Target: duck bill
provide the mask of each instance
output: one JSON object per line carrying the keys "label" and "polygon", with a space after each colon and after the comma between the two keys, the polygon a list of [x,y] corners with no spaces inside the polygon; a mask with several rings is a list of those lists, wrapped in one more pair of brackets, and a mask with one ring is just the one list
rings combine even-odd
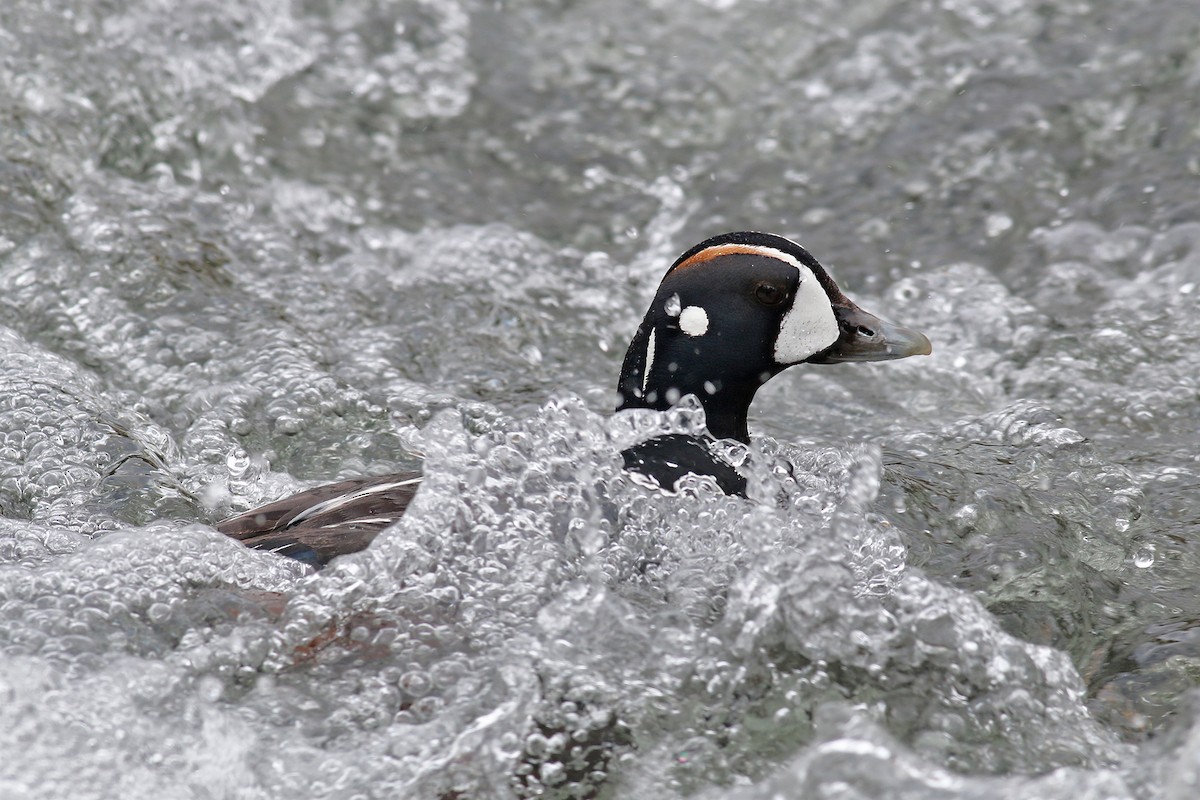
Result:
{"label": "duck bill", "polygon": [[841,332],[841,337],[830,349],[810,359],[811,363],[825,364],[893,360],[918,355],[929,355],[932,351],[932,346],[928,338],[918,331],[885,321],[851,304],[834,308]]}

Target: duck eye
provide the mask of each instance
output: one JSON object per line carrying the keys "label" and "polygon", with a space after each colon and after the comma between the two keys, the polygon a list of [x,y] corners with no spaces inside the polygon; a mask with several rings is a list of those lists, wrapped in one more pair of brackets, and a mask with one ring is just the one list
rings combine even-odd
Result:
{"label": "duck eye", "polygon": [[785,290],[774,284],[767,282],[762,282],[757,284],[754,290],[754,297],[761,303],[768,306],[775,306],[780,304],[785,299],[786,295]]}

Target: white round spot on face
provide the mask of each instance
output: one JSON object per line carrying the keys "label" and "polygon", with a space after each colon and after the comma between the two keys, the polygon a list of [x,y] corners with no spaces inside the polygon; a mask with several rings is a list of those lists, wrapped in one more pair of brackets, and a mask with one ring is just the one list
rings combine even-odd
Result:
{"label": "white round spot on face", "polygon": [[681,393],[679,389],[675,387],[670,387],[666,393],[666,400],[671,405],[675,405],[679,400],[681,396]]}
{"label": "white round spot on face", "polygon": [[708,316],[704,309],[698,306],[689,306],[681,311],[679,318],[679,323],[681,330],[688,335],[695,337],[701,336],[707,332],[709,324]]}
{"label": "white round spot on face", "polygon": [[838,324],[829,298],[812,273],[807,267],[800,265],[800,282],[791,307],[783,317],[774,347],[774,357],[777,364],[786,365],[798,363],[833,345],[838,339],[840,334]]}
{"label": "white round spot on face", "polygon": [[703,384],[703,388],[708,395],[712,395],[716,393],[717,389],[716,385],[711,381],[705,381]]}
{"label": "white round spot on face", "polygon": [[666,298],[664,305],[664,312],[670,317],[677,317],[681,314],[682,305],[681,300],[677,292]]}

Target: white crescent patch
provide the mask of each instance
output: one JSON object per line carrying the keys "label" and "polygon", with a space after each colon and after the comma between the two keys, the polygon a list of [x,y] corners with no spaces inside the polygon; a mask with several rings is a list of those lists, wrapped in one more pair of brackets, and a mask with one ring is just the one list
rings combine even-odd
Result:
{"label": "white crescent patch", "polygon": [[774,357],[777,364],[786,365],[798,363],[833,345],[839,339],[840,331],[829,298],[809,268],[789,258],[800,274],[800,281],[791,307],[783,317],[774,347]]}

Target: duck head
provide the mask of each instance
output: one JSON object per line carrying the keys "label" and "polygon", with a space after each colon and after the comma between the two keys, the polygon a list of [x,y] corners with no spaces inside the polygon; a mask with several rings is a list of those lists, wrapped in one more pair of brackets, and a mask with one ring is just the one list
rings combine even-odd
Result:
{"label": "duck head", "polygon": [[749,441],[746,417],[757,389],[782,370],[799,363],[825,364],[889,360],[931,353],[931,343],[922,333],[882,320],[858,307],[846,297],[818,261],[801,246],[782,236],[755,232],[733,232],[711,238],[684,252],[668,270],[625,356],[618,387],[621,399],[618,409],[643,408],[666,410],[686,394],[694,394],[705,408],[708,431],[715,437]]}

